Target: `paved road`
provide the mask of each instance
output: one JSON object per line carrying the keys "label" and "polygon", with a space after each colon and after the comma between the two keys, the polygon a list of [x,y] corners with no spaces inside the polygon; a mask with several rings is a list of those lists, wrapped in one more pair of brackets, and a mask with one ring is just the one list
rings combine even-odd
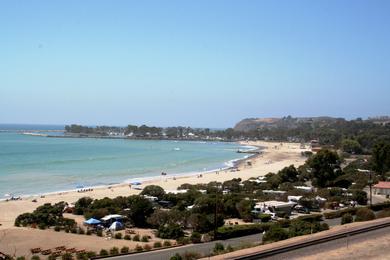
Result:
{"label": "paved road", "polygon": [[262,234],[256,234],[252,235],[238,238],[234,238],[226,240],[220,241],[215,241],[207,243],[197,244],[193,244],[185,246],[163,250],[159,250],[155,252],[148,252],[130,255],[113,257],[107,259],[118,260],[168,260],[177,253],[182,254],[186,252],[196,252],[202,255],[209,255],[212,251],[216,242],[224,244],[224,246],[230,245],[234,247],[247,243],[261,243]]}
{"label": "paved road", "polygon": [[299,259],[300,257],[309,256],[318,253],[322,252],[346,247],[354,243],[362,242],[389,234],[390,230],[390,226],[385,228],[383,228],[376,230],[370,231],[365,233],[359,234],[346,238],[342,238],[323,243],[299,249],[294,250],[274,256],[266,258],[261,258],[264,259],[280,260],[289,259]]}
{"label": "paved road", "polygon": [[[224,246],[231,245],[232,247],[236,247],[248,243],[261,243],[262,233],[253,235],[225,240],[221,241],[215,241],[208,243],[197,244],[193,244],[181,247],[174,248],[152,252],[148,252],[130,255],[114,257],[108,258],[115,260],[164,260],[168,259],[177,253],[182,254],[186,252],[196,252],[202,255],[202,256],[211,254],[216,243],[218,242],[224,244]],[[340,225],[340,218],[335,219],[328,219],[324,221],[330,226]]]}

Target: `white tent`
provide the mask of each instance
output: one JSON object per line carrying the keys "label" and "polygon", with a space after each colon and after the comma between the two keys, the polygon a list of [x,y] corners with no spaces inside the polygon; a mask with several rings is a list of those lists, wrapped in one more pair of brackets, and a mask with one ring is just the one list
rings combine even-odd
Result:
{"label": "white tent", "polygon": [[111,231],[114,231],[123,229],[123,224],[117,221],[113,222],[109,228]]}

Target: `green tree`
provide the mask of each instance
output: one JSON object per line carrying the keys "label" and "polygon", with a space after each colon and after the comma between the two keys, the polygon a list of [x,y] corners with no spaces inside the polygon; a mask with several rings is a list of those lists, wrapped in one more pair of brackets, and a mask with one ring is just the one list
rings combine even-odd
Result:
{"label": "green tree", "polygon": [[390,170],[390,142],[384,142],[382,141],[375,144],[372,151],[372,159],[371,159],[373,167],[374,170],[384,176],[384,174]]}
{"label": "green tree", "polygon": [[334,181],[337,177],[342,175],[343,173],[340,167],[340,159],[337,153],[331,151],[326,149],[322,149],[315,155],[308,159],[307,164],[311,169],[312,181],[313,185],[320,187],[325,187],[332,186]]}
{"label": "green tree", "polygon": [[140,194],[143,195],[147,195],[156,197],[160,200],[162,199],[165,194],[165,192],[163,188],[157,185],[149,185],[145,187]]}
{"label": "green tree", "polygon": [[355,140],[349,139],[343,139],[342,143],[341,144],[342,150],[345,152],[355,154],[359,154],[362,152],[362,148],[359,142]]}

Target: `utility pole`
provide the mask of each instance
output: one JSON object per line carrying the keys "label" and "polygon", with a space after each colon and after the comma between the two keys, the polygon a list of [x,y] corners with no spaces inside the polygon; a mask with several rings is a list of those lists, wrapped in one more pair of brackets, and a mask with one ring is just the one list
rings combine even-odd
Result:
{"label": "utility pole", "polygon": [[364,173],[368,173],[369,175],[369,179],[368,183],[369,185],[370,201],[370,206],[372,206],[372,186],[373,182],[372,177],[372,172],[373,171],[369,170],[358,169],[358,171]]}

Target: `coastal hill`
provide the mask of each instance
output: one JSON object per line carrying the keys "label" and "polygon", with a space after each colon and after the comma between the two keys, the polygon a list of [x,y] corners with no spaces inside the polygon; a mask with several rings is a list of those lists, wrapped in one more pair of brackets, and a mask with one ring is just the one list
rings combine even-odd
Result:
{"label": "coastal hill", "polygon": [[259,129],[265,129],[280,128],[293,129],[301,127],[302,125],[315,124],[319,126],[330,125],[328,124],[347,121],[343,118],[336,118],[324,116],[322,117],[298,117],[294,118],[290,116],[279,118],[252,118],[244,119],[237,123],[234,128],[235,131],[243,132],[247,132]]}

